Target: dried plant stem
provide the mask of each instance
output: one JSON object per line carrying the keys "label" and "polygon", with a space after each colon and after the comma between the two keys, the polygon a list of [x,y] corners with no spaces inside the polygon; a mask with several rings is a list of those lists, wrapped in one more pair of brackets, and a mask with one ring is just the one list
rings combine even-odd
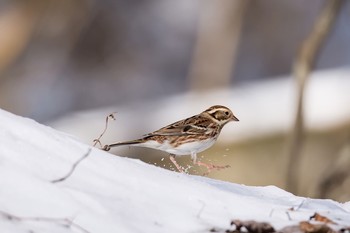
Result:
{"label": "dried plant stem", "polygon": [[105,122],[105,126],[103,131],[98,138],[93,140],[94,144],[93,143],[94,148],[98,143],[102,149],[103,146],[100,140],[107,130],[108,128],[108,124],[110,119],[114,120],[116,119],[114,115],[117,112],[114,112],[110,114],[106,117]]}
{"label": "dried plant stem", "polygon": [[89,233],[90,232],[79,225],[75,223],[74,222],[74,221],[68,218],[59,218],[39,217],[21,217],[5,212],[0,210],[0,215],[7,219],[11,221],[29,221],[46,222],[50,222],[62,225],[68,228],[73,228],[77,229],[81,232],[85,233]]}
{"label": "dried plant stem", "polygon": [[74,163],[68,173],[64,176],[58,179],[53,180],[50,182],[55,183],[61,182],[63,181],[70,177],[73,173],[78,165],[86,158],[90,155],[92,148],[89,148],[87,152],[88,153],[86,153],[78,160]]}
{"label": "dried plant stem", "polygon": [[331,164],[329,164],[330,169],[324,172],[322,179],[318,182],[316,194],[318,194],[318,198],[329,198],[335,190],[342,189],[344,186],[344,182],[346,182],[347,178],[350,177],[350,172],[349,168],[350,164],[350,133],[347,133],[346,137],[342,143],[339,149],[330,154],[334,159]]}
{"label": "dried plant stem", "polygon": [[[87,152],[78,160],[74,163],[68,173],[64,176],[58,179],[53,180],[50,182],[55,183],[56,183],[64,181],[72,175],[78,165],[90,155],[92,148],[89,148]],[[94,143],[93,146],[94,147],[98,144],[102,147],[100,140],[105,133],[108,128],[108,124],[110,119],[115,120],[115,116],[113,115],[116,113],[110,113],[106,118],[105,123],[105,127],[103,131],[98,138],[93,140]]]}
{"label": "dried plant stem", "polygon": [[304,91],[306,83],[310,73],[314,66],[318,54],[334,22],[343,0],[329,0],[317,19],[311,32],[302,43],[294,65],[293,73],[297,83],[298,92],[297,95],[297,111],[293,129],[290,140],[290,148],[288,157],[289,161],[287,171],[286,184],[286,188],[293,193],[298,193],[298,179],[301,154],[304,136],[303,135],[304,122],[303,115],[303,111]]}

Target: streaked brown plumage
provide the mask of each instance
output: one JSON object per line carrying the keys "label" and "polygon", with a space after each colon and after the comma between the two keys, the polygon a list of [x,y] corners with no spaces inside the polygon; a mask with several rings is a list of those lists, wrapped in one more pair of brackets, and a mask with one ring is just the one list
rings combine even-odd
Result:
{"label": "streaked brown plumage", "polygon": [[224,125],[231,121],[238,121],[230,109],[224,106],[216,105],[211,107],[199,114],[176,122],[146,135],[139,139],[111,144],[104,147],[104,150],[108,150],[112,147],[125,145],[147,147],[165,151],[170,153],[170,158],[180,172],[183,172],[182,168],[176,163],[175,158],[176,155],[186,155],[190,154],[194,163],[199,165],[206,166],[208,170],[224,168],[224,167],[217,166],[203,163],[196,160],[196,154],[208,148],[214,144],[218,137]]}

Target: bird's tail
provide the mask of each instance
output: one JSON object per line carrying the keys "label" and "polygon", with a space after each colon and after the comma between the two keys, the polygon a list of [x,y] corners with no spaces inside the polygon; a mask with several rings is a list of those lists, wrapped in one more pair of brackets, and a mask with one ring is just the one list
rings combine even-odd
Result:
{"label": "bird's tail", "polygon": [[115,147],[127,145],[136,145],[141,143],[144,141],[141,139],[137,139],[135,140],[126,141],[122,142],[119,142],[107,145],[104,146],[103,150],[109,151],[111,147]]}

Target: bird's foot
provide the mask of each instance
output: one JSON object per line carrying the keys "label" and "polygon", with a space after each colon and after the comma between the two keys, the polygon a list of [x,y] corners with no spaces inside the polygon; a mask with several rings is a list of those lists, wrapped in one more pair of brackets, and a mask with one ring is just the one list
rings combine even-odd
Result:
{"label": "bird's foot", "polygon": [[219,165],[209,164],[202,162],[199,161],[195,163],[197,164],[197,165],[206,167],[207,168],[207,172],[204,173],[203,176],[207,176],[212,170],[219,170],[229,168],[232,166],[228,165]]}
{"label": "bird's foot", "polygon": [[102,150],[107,151],[108,151],[112,148],[108,145],[105,145],[102,149]]}

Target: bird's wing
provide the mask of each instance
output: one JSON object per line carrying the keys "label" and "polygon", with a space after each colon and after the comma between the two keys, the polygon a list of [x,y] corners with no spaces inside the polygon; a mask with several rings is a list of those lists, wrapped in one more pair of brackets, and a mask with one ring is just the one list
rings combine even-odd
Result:
{"label": "bird's wing", "polygon": [[193,135],[197,135],[204,134],[208,133],[208,127],[205,126],[207,125],[202,123],[205,123],[206,119],[200,119],[192,117],[184,120],[179,121],[164,127],[158,130],[144,136],[153,136],[157,135],[168,136],[172,136]]}
{"label": "bird's wing", "polygon": [[207,130],[206,128],[203,128],[192,125],[181,125],[183,126],[173,127],[165,127],[158,130],[147,135],[146,136],[156,135],[171,136],[191,135],[205,134]]}

